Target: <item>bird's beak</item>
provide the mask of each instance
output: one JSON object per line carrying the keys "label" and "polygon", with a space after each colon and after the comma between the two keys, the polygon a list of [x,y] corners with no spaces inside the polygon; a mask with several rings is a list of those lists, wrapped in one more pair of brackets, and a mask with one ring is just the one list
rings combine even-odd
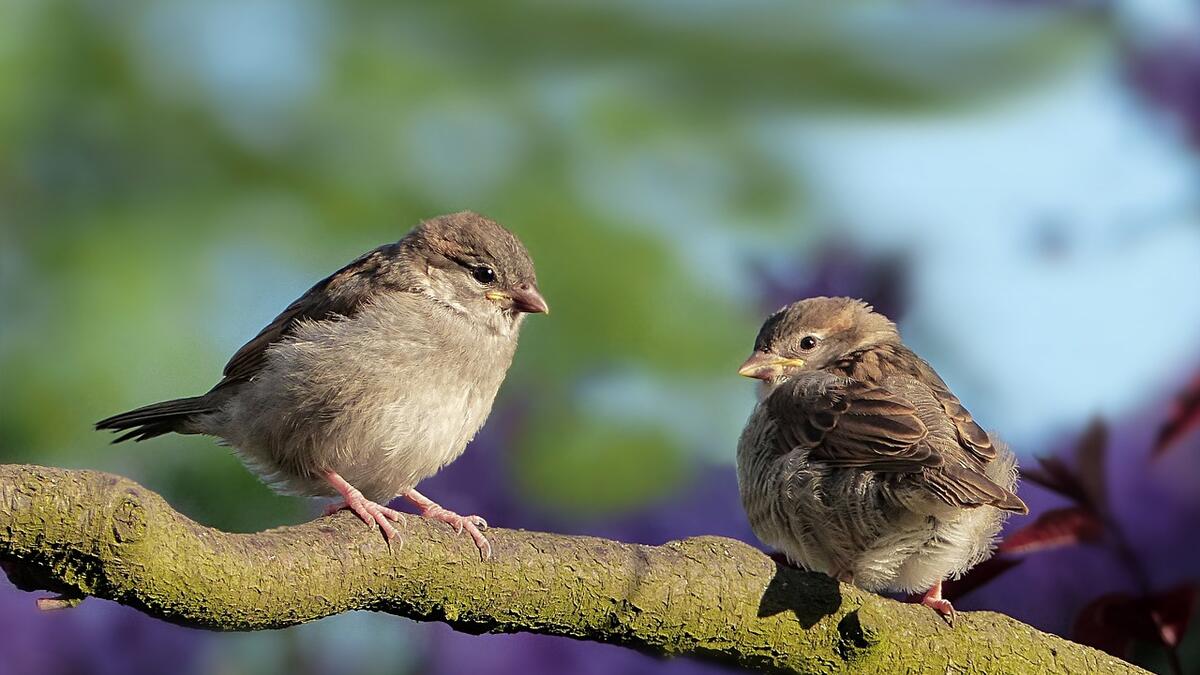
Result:
{"label": "bird's beak", "polygon": [[801,367],[805,364],[804,360],[799,358],[791,359],[765,352],[756,352],[747,359],[738,370],[739,375],[750,378],[763,380],[768,382],[777,378],[781,375],[784,368],[791,367]]}
{"label": "bird's beak", "polygon": [[491,291],[486,294],[487,299],[500,303],[505,307],[518,312],[533,314],[549,314],[549,306],[536,287],[532,286],[524,286],[510,291]]}

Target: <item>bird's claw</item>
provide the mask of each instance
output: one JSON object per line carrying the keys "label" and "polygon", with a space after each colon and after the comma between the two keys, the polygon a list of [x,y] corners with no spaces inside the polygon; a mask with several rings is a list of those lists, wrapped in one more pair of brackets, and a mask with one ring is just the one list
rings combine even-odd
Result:
{"label": "bird's claw", "polygon": [[952,627],[955,622],[957,613],[950,601],[943,599],[937,599],[935,600],[922,600],[922,604],[932,609],[944,618],[948,624]]}
{"label": "bird's claw", "polygon": [[942,617],[953,628],[957,614],[951,602],[942,596],[942,583],[938,582],[935,586],[928,591],[921,599],[921,604],[932,609]]}
{"label": "bird's claw", "polygon": [[324,514],[328,515],[344,509],[350,510],[369,526],[378,526],[383,534],[390,550],[393,539],[403,546],[403,540],[391,522],[398,522],[407,527],[403,514],[393,509],[370,500],[334,471],[326,471],[323,476],[337,492],[343,496],[341,500],[326,507]]}
{"label": "bird's claw", "polygon": [[392,523],[400,523],[407,531],[407,523],[402,513],[393,509],[368,500],[360,495],[355,499],[342,500],[329,505],[324,510],[325,515],[330,515],[342,510],[349,510],[356,514],[367,525],[378,526],[390,546],[393,540],[403,547],[403,539]]}
{"label": "bird's claw", "polygon": [[464,531],[469,534],[480,551],[483,560],[492,558],[492,548],[490,543],[480,530],[487,530],[488,525],[485,519],[477,515],[463,516],[435,504],[422,510],[422,517],[448,524],[455,530],[456,534],[461,535]]}

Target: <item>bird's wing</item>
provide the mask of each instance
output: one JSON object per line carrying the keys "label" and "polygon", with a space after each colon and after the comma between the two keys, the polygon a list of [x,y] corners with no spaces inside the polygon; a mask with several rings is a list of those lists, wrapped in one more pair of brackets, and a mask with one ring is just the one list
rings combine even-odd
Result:
{"label": "bird's wing", "polygon": [[[946,440],[931,437],[914,399],[893,387],[819,373],[794,379],[780,386],[767,400],[778,430],[779,451],[786,452],[802,447],[809,449],[809,460],[833,467],[892,473],[921,473],[924,484],[932,494],[950,505],[967,508],[985,505],[1016,511],[1024,511],[1024,504],[1013,494],[987,477],[982,463],[958,446],[944,447]],[[909,384],[922,386],[914,380]]]}
{"label": "bird's wing", "polygon": [[954,426],[961,446],[977,459],[985,464],[995,459],[997,452],[988,434],[975,420],[931,366],[914,353],[909,352],[911,358],[904,360],[913,366],[912,375],[928,387]]}
{"label": "bird's wing", "polygon": [[300,322],[325,320],[335,316],[350,317],[381,290],[395,286],[394,276],[385,273],[396,263],[397,244],[389,244],[370,251],[316,284],[279,314],[274,320],[235,353],[224,368],[224,378],[216,385],[215,389],[250,380],[258,373],[264,364],[268,347],[292,334]]}
{"label": "bird's wing", "polygon": [[781,453],[807,447],[812,461],[820,461],[831,466],[906,473],[919,471],[925,467],[939,465],[942,460],[926,441],[928,430],[918,415],[916,407],[904,397],[884,387],[821,373],[791,379],[778,387],[766,401],[777,427]]}
{"label": "bird's wing", "polygon": [[997,456],[997,452],[987,432],[977,423],[955,395],[942,383],[940,388],[935,386],[931,387],[942,408],[955,426],[960,444],[980,461],[986,463],[994,460]]}

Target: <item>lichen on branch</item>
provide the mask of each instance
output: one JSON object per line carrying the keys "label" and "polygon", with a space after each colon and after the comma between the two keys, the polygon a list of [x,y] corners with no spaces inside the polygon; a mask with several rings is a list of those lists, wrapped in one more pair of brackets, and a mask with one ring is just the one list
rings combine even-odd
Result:
{"label": "lichen on branch", "polygon": [[622,645],[660,656],[688,656],[772,672],[1132,673],[1141,671],[1104,653],[1041,632],[1000,614],[963,612],[952,629],[925,607],[900,603],[779,564],[750,546],[728,539],[707,536],[650,547],[595,538],[493,529],[494,559],[482,562],[469,539],[458,537],[444,525],[409,517],[404,546],[391,546],[347,511],[301,525],[251,534],[226,533],[200,525],[173,510],[160,496],[129,480],[108,474],[22,465],[0,467],[0,561],[17,587],[59,594],[49,606],[65,606],[89,596],[112,600],[173,623],[221,631],[246,631],[287,627],[351,610],[381,611],[421,621],[441,621],[468,633],[532,632]]}

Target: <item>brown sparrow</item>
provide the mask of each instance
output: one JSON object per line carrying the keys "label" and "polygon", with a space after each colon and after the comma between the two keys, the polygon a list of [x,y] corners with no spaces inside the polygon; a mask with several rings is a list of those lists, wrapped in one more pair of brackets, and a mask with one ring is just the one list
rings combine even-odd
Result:
{"label": "brown sparrow", "polygon": [[171,432],[213,435],[232,447],[248,467],[281,493],[309,496],[341,496],[331,510],[350,509],[369,525],[377,525],[390,540],[399,536],[392,524],[403,516],[385,504],[402,495],[427,516],[468,532],[486,559],[492,554],[490,544],[480,531],[488,526],[478,515],[462,516],[443,508],[415,490],[416,485],[459,456],[487,418],[513,358],[525,314],[549,311],[537,287],[532,259],[518,238],[495,222],[477,214],[463,211],[424,222],[399,241],[372,250],[312,287],[234,355],[224,370],[224,378],[206,394],[154,404],[100,421],[96,428],[127,432],[116,440],[143,440]]}
{"label": "brown sparrow", "polygon": [[737,452],[738,478],[743,503],[756,536],[797,564],[873,591],[926,591],[922,602],[953,621],[953,606],[940,595],[943,579],[957,577],[992,554],[994,540],[1009,513],[1027,513],[1026,505],[1014,493],[1017,477],[1015,455],[981,428],[931,367],[903,344],[894,324],[857,299],[820,297],[795,302],[770,317],[759,332],[753,355],[741,366],[740,374],[763,381],[762,395],[741,436]]}

